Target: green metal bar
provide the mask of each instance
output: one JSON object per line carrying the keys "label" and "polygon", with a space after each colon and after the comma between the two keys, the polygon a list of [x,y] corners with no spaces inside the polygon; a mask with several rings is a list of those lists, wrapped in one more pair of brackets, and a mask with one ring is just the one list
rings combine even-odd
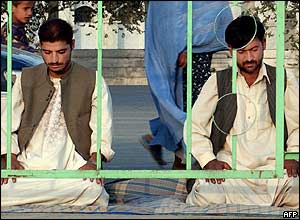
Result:
{"label": "green metal bar", "polygon": [[[236,49],[232,49],[232,94],[236,94],[237,90],[236,88],[237,70],[237,62]],[[236,135],[233,134],[232,137],[232,163],[231,165],[233,170],[236,170],[236,165],[237,155],[236,151],[237,139]],[[238,5],[238,1],[234,1],[233,5],[236,6]],[[235,133],[234,131],[233,133]]]}
{"label": "green metal bar", "polygon": [[287,152],[289,153],[285,153],[284,158],[286,160],[294,160],[292,159],[296,160],[299,160],[299,152]]}
{"label": "green metal bar", "polygon": [[7,159],[6,163],[7,169],[11,169],[11,138],[12,122],[11,118],[12,118],[12,71],[12,3],[11,1],[7,1],[8,18],[7,33],[8,34],[7,39],[7,90],[7,103],[6,101],[7,109],[6,113],[7,115],[7,138],[6,136],[7,144]]}
{"label": "green metal bar", "polygon": [[34,178],[122,178],[187,178],[218,178],[239,179],[243,178],[260,179],[278,178],[275,171],[271,170],[253,170],[255,171],[247,170],[182,170],[168,170],[170,171],[162,170],[37,170],[1,170],[1,178],[21,177]]}
{"label": "green metal bar", "polygon": [[186,153],[186,169],[189,170],[191,169],[191,143],[192,139],[191,130],[191,113],[192,103],[191,99],[192,91],[192,1],[188,1],[187,25],[187,104],[186,109],[187,119],[187,134]]}
{"label": "green metal bar", "polygon": [[101,148],[102,130],[102,126],[101,128],[102,122],[102,1],[98,1],[98,10],[97,14],[98,18],[98,26],[97,24],[98,32],[98,38],[97,59],[97,141],[96,139],[97,147],[97,153],[96,151],[97,159],[97,169],[101,169],[101,159],[100,152]]}
{"label": "green metal bar", "polygon": [[[233,49],[232,52],[232,93],[235,94],[236,94],[237,90],[236,86],[237,72],[237,53],[236,49]],[[235,170],[236,170],[237,152],[237,136],[233,134],[232,137],[232,169]],[[235,133],[237,132],[232,132]]]}
{"label": "green metal bar", "polygon": [[284,43],[285,11],[285,1],[276,1],[276,14],[277,18],[276,25],[276,172],[278,176],[283,177],[284,175],[284,118],[284,53],[285,55],[284,47]]}

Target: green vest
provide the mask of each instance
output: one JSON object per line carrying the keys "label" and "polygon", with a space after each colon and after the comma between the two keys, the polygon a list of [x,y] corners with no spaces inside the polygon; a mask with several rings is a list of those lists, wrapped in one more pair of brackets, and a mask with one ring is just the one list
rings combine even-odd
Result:
{"label": "green vest", "polygon": [[[96,77],[95,71],[86,68],[73,62],[70,69],[61,79],[61,87],[62,109],[65,118],[67,129],[78,153],[87,160],[90,156],[91,136],[92,131],[89,125],[91,111],[92,95],[95,87]],[[21,77],[21,82],[24,104],[24,110],[18,131],[18,139],[19,145],[21,152],[25,149],[33,135],[54,93],[55,89],[47,73],[47,67],[45,64],[41,64],[32,68],[24,68]]]}
{"label": "green vest", "polygon": [[[212,140],[214,154],[216,155],[223,147],[226,141],[226,137],[233,125],[236,116],[237,110],[237,103],[236,94],[230,95],[218,102],[214,115],[214,119],[219,128],[222,128],[223,133],[216,127],[215,123],[212,124],[212,128],[210,138],[211,142]],[[265,64],[266,66],[268,76],[271,83],[267,83],[267,96],[270,113],[272,120],[273,124],[276,125],[276,77],[276,68]],[[217,80],[218,94],[219,98],[223,96],[232,92],[232,69],[231,68],[217,72]],[[286,144],[287,136],[287,132],[286,121],[284,117],[284,143]],[[286,75],[285,77],[285,82],[286,80]],[[285,83],[285,88],[286,86],[286,81]],[[286,151],[286,145],[285,149]]]}

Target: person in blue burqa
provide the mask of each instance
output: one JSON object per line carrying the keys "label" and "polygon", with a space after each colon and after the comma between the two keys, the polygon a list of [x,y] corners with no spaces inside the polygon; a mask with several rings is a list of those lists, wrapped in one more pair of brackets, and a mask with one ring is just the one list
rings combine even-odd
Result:
{"label": "person in blue burqa", "polygon": [[[147,12],[145,36],[145,70],[150,90],[158,115],[158,117],[149,121],[150,128],[152,134],[148,134],[141,136],[140,142],[150,152],[152,156],[159,165],[167,165],[166,161],[162,158],[162,147],[175,153],[173,166],[172,169],[185,169],[185,145],[183,141],[183,128],[186,117],[186,93],[187,89],[186,82],[187,73],[186,69],[187,37],[187,2],[183,1],[149,1]],[[210,70],[212,55],[213,53],[227,49],[224,39],[224,35],[226,27],[232,20],[232,14],[229,5],[227,1],[197,1],[192,3],[192,101],[192,105],[197,98],[203,85],[210,75]]]}

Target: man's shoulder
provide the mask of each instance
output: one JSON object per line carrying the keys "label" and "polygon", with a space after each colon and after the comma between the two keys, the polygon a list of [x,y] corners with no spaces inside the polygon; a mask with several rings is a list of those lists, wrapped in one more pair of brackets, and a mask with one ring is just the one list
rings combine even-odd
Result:
{"label": "man's shoulder", "polygon": [[30,87],[34,85],[36,85],[36,86],[44,83],[46,78],[45,79],[45,74],[47,71],[47,66],[43,63],[36,66],[30,67],[24,67],[22,70],[21,79],[21,83],[23,87]]}
{"label": "man's shoulder", "polygon": [[[265,69],[269,78],[272,78],[269,80],[275,80],[276,78],[276,69],[277,69],[276,67],[266,63],[263,63],[265,67]],[[284,71],[286,72],[285,68]]]}
{"label": "man's shoulder", "polygon": [[41,79],[46,72],[47,70],[47,66],[43,63],[36,66],[30,67],[25,67],[22,69],[22,73],[21,76],[22,82],[26,82],[26,85],[35,79],[37,80]]}
{"label": "man's shoulder", "polygon": [[216,73],[216,77],[218,78],[231,77],[232,75],[232,67],[230,67],[220,70],[219,69]]}
{"label": "man's shoulder", "polygon": [[44,63],[42,63],[35,66],[29,67],[24,67],[22,70],[22,75],[25,74],[41,73],[45,70],[46,66]]}
{"label": "man's shoulder", "polygon": [[276,67],[272,65],[265,63],[263,64],[266,66],[267,70],[269,69],[276,70]]}
{"label": "man's shoulder", "polygon": [[79,80],[83,82],[83,83],[90,82],[93,84],[95,83],[96,79],[96,71],[92,69],[78,63],[73,61],[73,68],[72,73],[74,77],[76,75],[77,80]]}
{"label": "man's shoulder", "polygon": [[95,75],[96,73],[96,71],[92,69],[78,63],[73,61],[74,68],[74,72],[75,71],[82,74],[88,73],[89,74]]}

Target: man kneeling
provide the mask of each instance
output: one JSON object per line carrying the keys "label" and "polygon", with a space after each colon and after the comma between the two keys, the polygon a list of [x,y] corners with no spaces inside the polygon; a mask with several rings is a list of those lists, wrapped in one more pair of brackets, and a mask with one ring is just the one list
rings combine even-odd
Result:
{"label": "man kneeling", "polygon": [[[222,170],[231,169],[230,165],[232,161],[232,135],[237,133],[237,170],[275,170],[276,132],[275,124],[276,68],[263,63],[263,54],[266,47],[265,31],[262,22],[250,16],[241,16],[231,22],[225,32],[225,38],[231,53],[233,48],[237,49],[237,64],[238,68],[236,84],[237,94],[231,94],[232,84],[232,68],[218,72],[210,77],[204,86],[192,110],[192,154],[204,170]],[[254,205],[299,208],[299,162],[295,160],[284,160],[285,176],[281,179],[209,179],[203,180],[197,179],[186,200],[186,204],[201,206],[206,206],[212,204],[231,204]],[[299,152],[299,85],[294,76],[286,73],[285,80],[285,102],[284,106],[285,116],[285,152]]]}
{"label": "man kneeling", "polygon": [[[52,19],[42,24],[39,30],[39,36],[41,51],[44,63],[34,67],[23,69],[21,76],[17,78],[12,90],[12,154],[11,161],[12,169],[49,170],[96,170],[96,137],[97,107],[96,72],[71,61],[71,54],[75,44],[72,27],[62,19]],[[51,205],[55,204],[66,205],[96,205],[107,206],[109,197],[103,186],[103,179],[90,180],[74,179],[42,179],[22,178],[14,179],[1,178],[1,206],[32,204],[39,204]],[[114,152],[111,148],[112,136],[111,132],[112,124],[112,111],[110,91],[102,78],[102,126],[101,155],[103,161],[109,161],[113,158]],[[6,115],[3,114],[1,128],[1,169],[6,165],[6,135],[11,135],[6,133]]]}

